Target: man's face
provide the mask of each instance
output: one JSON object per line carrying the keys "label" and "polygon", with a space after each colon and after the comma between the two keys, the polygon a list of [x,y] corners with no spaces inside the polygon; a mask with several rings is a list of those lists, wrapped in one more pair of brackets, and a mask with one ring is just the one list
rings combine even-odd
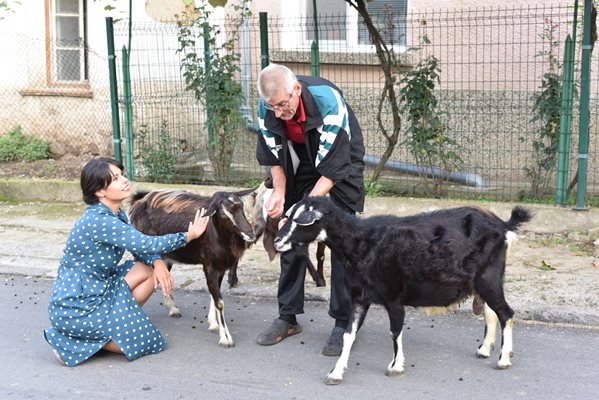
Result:
{"label": "man's face", "polygon": [[268,109],[270,109],[274,112],[276,117],[285,121],[292,119],[296,113],[299,105],[299,96],[301,92],[301,86],[297,82],[290,94],[284,88],[278,89],[280,90],[265,103]]}

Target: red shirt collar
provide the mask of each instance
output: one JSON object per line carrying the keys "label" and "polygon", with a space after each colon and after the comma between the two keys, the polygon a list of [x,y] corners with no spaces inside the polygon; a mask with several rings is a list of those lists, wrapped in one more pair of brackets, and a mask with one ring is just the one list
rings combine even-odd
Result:
{"label": "red shirt collar", "polygon": [[303,105],[303,101],[301,97],[302,96],[298,96],[299,101],[298,104],[298,108],[296,111],[297,119],[295,120],[299,123],[302,123],[306,121],[306,117],[305,110]]}
{"label": "red shirt collar", "polygon": [[298,106],[295,117],[285,122],[285,128],[287,139],[291,140],[294,143],[301,144],[305,143],[304,134],[304,124],[306,120],[306,116],[305,111],[302,100],[300,95],[299,100]]}

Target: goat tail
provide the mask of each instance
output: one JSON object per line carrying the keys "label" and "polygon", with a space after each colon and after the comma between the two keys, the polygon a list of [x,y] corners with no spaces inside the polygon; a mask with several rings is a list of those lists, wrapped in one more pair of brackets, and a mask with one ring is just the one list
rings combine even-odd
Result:
{"label": "goat tail", "polygon": [[140,191],[133,193],[130,197],[130,204],[133,205],[144,198],[150,192],[146,191]]}
{"label": "goat tail", "polygon": [[517,232],[519,228],[522,224],[531,220],[533,215],[530,210],[520,206],[517,206],[512,209],[511,217],[506,223],[507,230],[506,235],[506,241],[507,245],[505,257],[507,261],[508,257],[509,259],[510,252],[514,245],[517,240]]}
{"label": "goat tail", "polygon": [[521,225],[531,220],[533,216],[531,211],[521,206],[517,206],[512,209],[511,217],[506,223],[507,230],[511,232],[517,232]]}

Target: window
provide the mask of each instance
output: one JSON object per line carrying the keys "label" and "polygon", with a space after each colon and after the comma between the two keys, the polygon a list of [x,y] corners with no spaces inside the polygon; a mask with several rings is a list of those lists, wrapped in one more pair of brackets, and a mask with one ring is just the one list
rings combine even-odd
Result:
{"label": "window", "polygon": [[[322,44],[321,49],[326,51],[338,49],[344,51],[351,49],[355,51],[371,51],[372,46],[367,29],[357,11],[342,0],[317,0],[316,4],[318,16],[319,30],[319,39]],[[366,4],[374,24],[378,28],[387,44],[393,46],[400,52],[404,52],[407,47],[407,0],[374,0]],[[286,48],[309,48],[314,38],[313,23],[313,0],[300,0],[295,2],[282,1],[283,17],[290,22],[289,27],[283,35],[282,42],[286,44]],[[300,23],[298,16],[304,16]]]}
{"label": "window", "polygon": [[48,0],[49,39],[47,48],[49,64],[48,69],[49,80],[50,84],[66,85],[86,83],[88,79],[87,67],[85,9],[85,0]]}
{"label": "window", "polygon": [[[405,51],[406,47],[407,15],[407,0],[398,0],[392,1],[376,0],[367,4],[367,8],[374,24],[380,31],[386,43],[397,47],[401,50]],[[360,22],[358,28],[358,45],[370,45],[370,40],[368,32],[360,17]]]}

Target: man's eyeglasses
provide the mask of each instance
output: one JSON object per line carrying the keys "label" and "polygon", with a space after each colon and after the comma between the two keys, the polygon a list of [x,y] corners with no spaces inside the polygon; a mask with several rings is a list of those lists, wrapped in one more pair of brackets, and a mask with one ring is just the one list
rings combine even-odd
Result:
{"label": "man's eyeglasses", "polygon": [[288,108],[290,105],[290,101],[293,95],[293,92],[289,94],[289,99],[276,105],[271,105],[265,102],[264,101],[264,105],[267,110],[274,111]]}

